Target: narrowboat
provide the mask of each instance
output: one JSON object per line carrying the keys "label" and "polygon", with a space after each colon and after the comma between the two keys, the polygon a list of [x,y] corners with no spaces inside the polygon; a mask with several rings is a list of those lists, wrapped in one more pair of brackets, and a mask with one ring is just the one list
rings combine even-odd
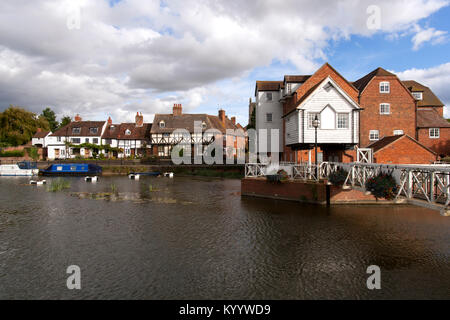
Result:
{"label": "narrowboat", "polygon": [[35,162],[23,161],[24,162],[19,162],[15,164],[10,164],[0,165],[0,176],[31,176],[38,175],[39,171],[39,169],[37,169],[37,165]]}
{"label": "narrowboat", "polygon": [[52,164],[47,169],[41,170],[41,174],[47,176],[53,176],[66,175],[71,176],[71,175],[75,176],[79,175],[92,176],[100,175],[102,173],[102,169],[99,165],[91,164],[84,163],[82,164],[73,163],[71,164]]}

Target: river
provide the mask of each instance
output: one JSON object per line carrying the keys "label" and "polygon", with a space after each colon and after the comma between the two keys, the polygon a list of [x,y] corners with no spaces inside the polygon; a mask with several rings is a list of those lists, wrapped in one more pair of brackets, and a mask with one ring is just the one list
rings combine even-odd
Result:
{"label": "river", "polygon": [[[450,218],[440,216],[438,212],[411,206],[337,206],[329,208],[279,201],[240,197],[240,180],[224,180],[193,177],[157,178],[145,177],[136,182],[123,177],[102,177],[97,184],[88,184],[81,178],[66,178],[71,181],[70,189],[59,192],[47,192],[48,186],[29,186],[27,178],[1,177],[0,182],[0,299],[347,299],[450,298]],[[367,290],[366,281],[369,276],[366,271],[371,264],[381,267],[381,290]],[[81,290],[67,290],[67,268],[72,264],[81,268]]]}

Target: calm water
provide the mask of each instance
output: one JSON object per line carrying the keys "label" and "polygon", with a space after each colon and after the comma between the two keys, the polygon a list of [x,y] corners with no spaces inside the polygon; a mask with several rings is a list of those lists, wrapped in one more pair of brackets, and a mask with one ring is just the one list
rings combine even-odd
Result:
{"label": "calm water", "polygon": [[[47,192],[45,187],[27,186],[28,178],[1,178],[0,183],[0,299],[125,299],[312,299],[359,298],[450,298],[450,218],[443,218],[436,212],[414,207],[335,207],[330,209],[293,203],[240,197],[240,181],[177,177],[173,180],[147,177],[139,181],[131,181],[125,177],[103,178],[95,185],[87,184],[80,178],[71,178],[71,190],[58,193]],[[382,290],[374,292],[366,288],[366,268],[374,263],[382,269]],[[69,291],[66,287],[66,267],[77,264],[81,269],[82,291]],[[116,185],[119,199],[109,196],[112,184]]]}

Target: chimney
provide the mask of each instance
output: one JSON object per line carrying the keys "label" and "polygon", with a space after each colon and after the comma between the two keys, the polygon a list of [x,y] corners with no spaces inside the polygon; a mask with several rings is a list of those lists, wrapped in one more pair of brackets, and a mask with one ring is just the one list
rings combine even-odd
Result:
{"label": "chimney", "polygon": [[225,120],[226,116],[225,115],[225,111],[221,109],[220,109],[218,113],[219,118],[222,123],[225,124]]}
{"label": "chimney", "polygon": [[108,125],[112,125],[112,120],[110,116],[107,121]]}
{"label": "chimney", "polygon": [[137,114],[135,118],[135,121],[136,127],[143,127],[143,122],[144,122],[142,113],[137,112]]}
{"label": "chimney", "polygon": [[37,133],[43,132],[42,131],[42,129],[41,128],[37,128]]}
{"label": "chimney", "polygon": [[231,117],[231,122],[234,124],[232,125],[236,125],[236,117]]}
{"label": "chimney", "polygon": [[173,109],[173,116],[181,116],[182,114],[182,104],[174,104]]}
{"label": "chimney", "polygon": [[82,119],[78,113],[74,118],[74,121],[77,122],[81,122],[82,120]]}

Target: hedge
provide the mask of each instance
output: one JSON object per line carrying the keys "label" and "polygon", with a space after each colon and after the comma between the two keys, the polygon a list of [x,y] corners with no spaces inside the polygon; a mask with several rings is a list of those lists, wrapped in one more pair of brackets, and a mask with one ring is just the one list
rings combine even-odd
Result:
{"label": "hedge", "polygon": [[24,157],[24,153],[25,154],[23,150],[15,150],[11,151],[4,151],[0,152],[0,157]]}

